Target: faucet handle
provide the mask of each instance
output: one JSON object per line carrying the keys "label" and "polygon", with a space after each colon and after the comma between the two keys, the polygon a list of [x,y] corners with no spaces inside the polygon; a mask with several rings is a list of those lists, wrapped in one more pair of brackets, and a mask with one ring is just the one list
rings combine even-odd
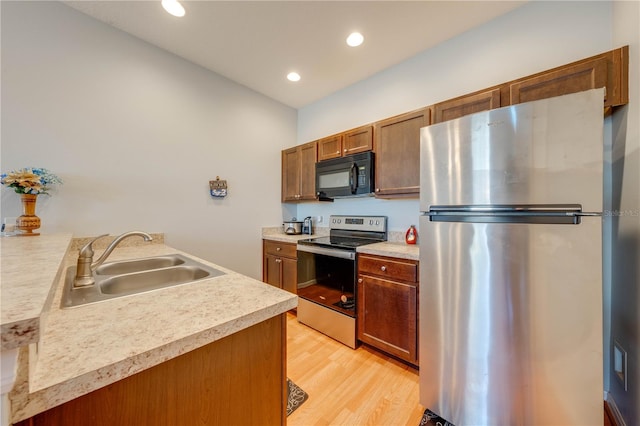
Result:
{"label": "faucet handle", "polygon": [[108,234],[103,234],[94,238],[82,247],[79,251],[79,256],[82,257],[87,257],[92,258],[94,253],[93,251],[92,244],[97,240],[103,237],[108,236],[110,235]]}

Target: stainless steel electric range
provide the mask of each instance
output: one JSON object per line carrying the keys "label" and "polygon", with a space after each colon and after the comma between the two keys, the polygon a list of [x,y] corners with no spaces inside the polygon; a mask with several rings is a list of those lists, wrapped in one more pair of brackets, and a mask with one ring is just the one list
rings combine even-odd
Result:
{"label": "stainless steel electric range", "polygon": [[356,262],[356,251],[357,247],[387,240],[387,218],[383,216],[353,216],[331,215],[330,220],[330,236],[299,240],[297,246],[297,276],[298,280],[297,293],[299,297],[297,316],[299,321],[353,348],[357,347],[356,326],[357,310],[358,304],[356,278],[357,271]]}

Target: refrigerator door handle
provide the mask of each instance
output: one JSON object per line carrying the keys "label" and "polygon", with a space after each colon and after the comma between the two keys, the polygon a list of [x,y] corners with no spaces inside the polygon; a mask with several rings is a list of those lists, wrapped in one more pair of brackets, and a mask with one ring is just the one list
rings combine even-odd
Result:
{"label": "refrigerator door handle", "polygon": [[577,204],[568,205],[470,205],[448,206],[432,206],[426,214],[432,222],[458,222],[481,223],[520,223],[543,224],[581,224],[581,217],[588,216],[601,216],[601,213],[591,212],[582,212],[582,206]]}

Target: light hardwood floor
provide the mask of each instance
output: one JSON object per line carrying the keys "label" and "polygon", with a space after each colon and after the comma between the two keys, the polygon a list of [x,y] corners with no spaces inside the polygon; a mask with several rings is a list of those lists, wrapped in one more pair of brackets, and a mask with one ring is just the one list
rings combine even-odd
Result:
{"label": "light hardwood floor", "polygon": [[354,350],[298,322],[294,314],[287,313],[287,376],[310,395],[308,400],[287,418],[287,425],[294,426],[337,425],[419,425],[424,409],[419,403],[417,370],[366,346],[361,346]]}

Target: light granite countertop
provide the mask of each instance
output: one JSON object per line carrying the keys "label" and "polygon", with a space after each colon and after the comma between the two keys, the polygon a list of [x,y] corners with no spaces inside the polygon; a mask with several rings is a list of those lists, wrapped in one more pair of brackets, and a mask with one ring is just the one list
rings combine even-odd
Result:
{"label": "light granite countertop", "polygon": [[0,308],[1,326],[1,350],[5,350],[18,348],[38,341],[41,332],[40,317],[51,294],[52,285],[56,279],[60,265],[63,260],[71,241],[71,234],[54,234],[26,237],[0,237],[1,253],[1,282],[0,286],[1,296]]}
{"label": "light granite countertop", "polygon": [[[11,403],[11,420],[15,422],[26,418],[222,338],[287,311],[297,306],[297,296],[162,244],[146,244],[140,246],[117,248],[107,261],[180,253],[225,272],[222,276],[68,309],[60,309],[64,274],[58,274],[50,304],[38,343],[20,349],[16,383],[9,396]],[[57,258],[62,261],[61,271],[76,263],[77,251],[69,250],[67,256]]]}
{"label": "light granite countertop", "polygon": [[278,227],[266,227],[262,228],[262,238],[268,240],[292,243],[296,243],[302,239],[314,238],[329,235],[329,229],[326,227],[317,227],[313,229],[313,234],[310,235],[306,234],[301,234],[295,235],[285,234],[282,229],[282,226]]}
{"label": "light granite countertop", "polygon": [[409,245],[403,242],[379,242],[381,243],[368,244],[357,248],[358,253],[384,256],[414,260],[419,260],[419,246],[415,245]]}
{"label": "light granite countertop", "polygon": [[[365,245],[357,248],[357,252],[392,257],[415,260],[419,260],[419,245],[409,245],[404,242],[404,232],[396,232],[392,231],[388,233],[388,241],[384,242]],[[262,229],[262,238],[268,240],[295,243],[301,239],[312,238],[329,235],[329,229],[326,227],[319,227],[314,230],[314,235],[290,235],[284,234],[281,227],[266,227]]]}

